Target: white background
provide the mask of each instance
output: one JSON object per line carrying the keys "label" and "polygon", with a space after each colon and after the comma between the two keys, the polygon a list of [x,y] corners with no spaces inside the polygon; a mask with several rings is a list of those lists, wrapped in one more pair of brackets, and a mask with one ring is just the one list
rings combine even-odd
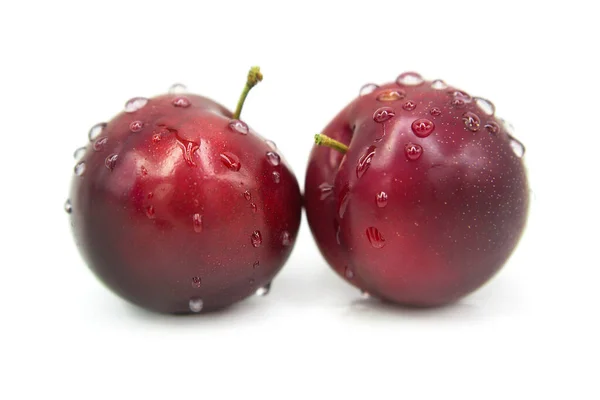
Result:
{"label": "white background", "polygon": [[[0,6],[0,128],[1,133],[0,306],[0,398],[121,399],[322,399],[549,399],[597,399],[600,352],[598,230],[600,219],[597,205],[600,93],[597,14],[589,2],[428,1],[290,2],[196,0],[185,4],[176,1],[128,2],[3,1]],[[249,65],[259,64],[266,78],[250,95],[243,116],[260,133],[275,140],[302,183],[313,136],[368,82],[390,82],[402,71],[416,70],[429,79],[438,78],[496,103],[497,114],[511,121],[527,149],[526,158],[533,196],[527,231],[516,252],[499,275],[482,289],[451,307],[421,311],[397,309],[366,300],[332,273],[318,253],[304,219],[295,251],[267,297],[254,297],[222,313],[186,318],[151,314],[124,303],[101,286],[84,265],[74,245],[64,207],[72,172],[72,150],[86,142],[87,129],[94,123],[111,118],[129,97],[157,95],[176,82],[234,108]]]}

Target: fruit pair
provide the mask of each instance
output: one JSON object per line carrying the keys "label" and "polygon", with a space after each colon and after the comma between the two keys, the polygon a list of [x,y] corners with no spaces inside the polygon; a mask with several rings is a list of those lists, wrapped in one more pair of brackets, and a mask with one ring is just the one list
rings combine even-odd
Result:
{"label": "fruit pair", "polygon": [[[235,113],[206,98],[184,93],[178,85],[168,94],[151,99],[135,98],[127,102],[124,111],[106,124],[98,124],[89,132],[90,145],[76,152],[77,164],[67,211],[71,213],[76,242],[89,266],[108,287],[127,300],[151,310],[169,313],[185,313],[215,310],[234,303],[267,286],[289,257],[299,228],[302,200],[297,181],[273,143],[262,138],[239,118],[247,93],[263,76],[253,67]],[[329,147],[315,147],[309,161],[305,192],[308,221],[320,250],[335,270],[346,280],[370,294],[401,304],[430,306],[452,302],[482,285],[503,265],[517,243],[524,226],[528,201],[527,182],[518,144],[495,117],[492,104],[445,85],[442,81],[426,82],[416,73],[402,74],[396,82],[381,87],[366,85],[359,96],[333,120],[316,141]]]}

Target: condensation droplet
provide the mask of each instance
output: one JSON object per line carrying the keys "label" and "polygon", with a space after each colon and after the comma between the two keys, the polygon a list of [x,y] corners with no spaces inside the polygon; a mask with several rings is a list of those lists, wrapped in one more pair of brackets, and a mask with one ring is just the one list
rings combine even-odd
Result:
{"label": "condensation droplet", "polygon": [[142,176],[144,176],[148,175],[148,171],[145,166],[141,166],[141,172]]}
{"label": "condensation droplet", "polygon": [[359,96],[364,96],[370,94],[380,87],[379,86],[375,84],[371,83],[369,83],[362,86],[359,92]]}
{"label": "condensation droplet", "polygon": [[334,220],[334,228],[336,232],[335,234],[336,236],[336,241],[338,245],[341,245],[341,228],[337,220]]}
{"label": "condensation droplet", "polygon": [[86,164],[84,162],[80,162],[76,164],[74,168],[74,172],[76,176],[82,176],[84,173],[86,168]]}
{"label": "condensation droplet", "polygon": [[94,151],[98,152],[103,150],[106,145],[108,140],[107,139],[106,137],[102,137],[100,138],[99,138],[94,142],[93,147]]}
{"label": "condensation droplet", "polygon": [[509,135],[513,135],[514,133],[514,128],[512,124],[507,121],[503,119],[501,119],[501,121],[505,129]]}
{"label": "condensation droplet", "polygon": [[64,209],[67,214],[71,214],[72,212],[72,207],[71,200],[69,199],[67,199],[64,204]]}
{"label": "condensation droplet", "polygon": [[193,228],[196,233],[198,233],[202,232],[203,226],[202,217],[203,216],[198,213],[195,213],[192,218],[193,226]]}
{"label": "condensation droplet", "polygon": [[437,79],[433,81],[431,87],[434,89],[439,90],[443,90],[447,88],[448,88],[448,86],[444,81],[440,79]]}
{"label": "condensation droplet", "polygon": [[486,99],[478,97],[474,98],[476,104],[486,115],[490,116],[494,115],[495,111],[495,107],[493,103]]}
{"label": "condensation droplet", "polygon": [[265,140],[265,142],[270,149],[274,151],[277,150],[277,147],[274,141],[270,140]]}
{"label": "condensation droplet", "polygon": [[434,131],[435,127],[434,123],[430,120],[425,118],[421,118],[416,120],[411,124],[411,128],[414,134],[419,137],[423,138],[427,137]]}
{"label": "condensation droplet", "polygon": [[525,147],[520,141],[515,138],[511,136],[509,138],[509,142],[510,146],[514,153],[518,158],[522,158],[524,156],[525,152]]}
{"label": "condensation droplet", "polygon": [[391,102],[395,101],[400,100],[406,97],[406,93],[404,90],[400,89],[398,90],[388,90],[381,92],[377,95],[376,100],[382,102]]}
{"label": "condensation droplet", "polygon": [[407,143],[405,146],[405,153],[407,158],[412,161],[418,160],[421,156],[423,152],[423,149],[420,145],[412,143]]}
{"label": "condensation droplet", "polygon": [[115,167],[117,162],[118,156],[117,154],[112,154],[108,156],[107,156],[105,160],[105,165],[110,171],[114,170]]}
{"label": "condensation droplet", "polygon": [[244,198],[248,201],[250,201],[252,196],[251,195],[250,191],[248,190],[246,190],[243,194]]}
{"label": "condensation droplet", "polygon": [[377,228],[373,227],[369,227],[366,231],[366,235],[372,247],[379,249],[385,246],[385,240],[383,236]]}
{"label": "condensation droplet", "polygon": [[124,108],[124,111],[128,113],[132,113],[142,108],[147,104],[148,100],[147,98],[141,97],[136,97],[127,101]]}
{"label": "condensation droplet", "polygon": [[266,154],[267,159],[270,164],[274,166],[278,166],[280,163],[280,156],[276,153],[272,151],[268,151]]}
{"label": "condensation droplet", "polygon": [[234,119],[229,122],[229,126],[232,130],[244,135],[248,134],[249,133],[249,129],[248,125],[244,122],[238,119]]}
{"label": "condensation droplet", "polygon": [[275,184],[276,183],[280,183],[281,179],[281,176],[279,172],[277,171],[273,171],[272,174],[272,178]]}
{"label": "condensation droplet", "polygon": [[86,147],[80,147],[74,151],[73,156],[75,160],[76,161],[80,161],[83,157],[86,151]]}
{"label": "condensation droplet", "polygon": [[174,99],[173,98],[172,105],[179,108],[188,108],[191,104],[190,100],[188,98],[184,97],[178,97]]}
{"label": "condensation droplet", "polygon": [[291,245],[292,241],[290,233],[287,231],[283,231],[281,238],[282,240],[282,245],[287,247]]}
{"label": "condensation droplet", "polygon": [[195,277],[192,277],[192,286],[195,288],[200,288],[202,282],[201,277],[197,276],[193,276]]}
{"label": "condensation droplet", "polygon": [[433,107],[432,109],[431,107],[430,114],[433,116],[440,116],[442,113],[441,109],[437,107]]}
{"label": "condensation droplet", "polygon": [[376,148],[375,146],[370,146],[366,151],[360,158],[356,167],[356,174],[358,178],[361,178],[368,169],[375,154]]}
{"label": "condensation droplet", "polygon": [[490,134],[496,135],[500,131],[500,127],[497,123],[493,121],[490,121],[486,123],[484,127]]}
{"label": "condensation droplet", "polygon": [[395,116],[395,112],[392,108],[388,107],[381,107],[374,112],[373,116],[373,120],[378,123],[382,123],[389,120]]}
{"label": "condensation droplet", "polygon": [[241,167],[241,163],[238,157],[232,153],[230,152],[225,152],[220,154],[220,158],[223,164],[229,169],[233,171],[239,171]]}
{"label": "condensation droplet", "polygon": [[388,202],[388,196],[386,192],[382,191],[376,195],[376,203],[379,208],[383,208],[387,206]]}
{"label": "condensation droplet", "polygon": [[97,139],[105,128],[106,128],[107,124],[108,123],[102,122],[95,125],[89,130],[88,134],[88,138],[90,142],[91,142]]}
{"label": "condensation droplet", "polygon": [[130,131],[134,133],[141,131],[143,128],[143,122],[138,120],[131,122],[129,126]]}
{"label": "condensation droplet", "polygon": [[254,262],[253,265],[253,269],[257,269],[260,265],[260,263],[258,260]]}
{"label": "condensation droplet", "polygon": [[422,84],[424,81],[423,77],[419,74],[415,72],[405,72],[398,76],[396,80],[396,83],[400,85],[414,86]]}
{"label": "condensation droplet", "polygon": [[189,301],[189,307],[190,311],[194,313],[198,313],[202,311],[204,304],[202,299],[198,298],[191,298]]}
{"label": "condensation droplet", "polygon": [[331,185],[325,182],[323,182],[323,183],[319,185],[320,195],[320,200],[324,200],[334,193],[333,192],[334,187]]}
{"label": "condensation droplet", "polygon": [[262,242],[262,236],[260,232],[261,231],[255,230],[251,235],[251,243],[253,247],[257,248],[261,246]]}
{"label": "condensation droplet", "polygon": [[479,131],[480,127],[480,119],[475,113],[471,112],[466,112],[462,115],[462,119],[465,126],[468,130],[472,132],[476,132]]}
{"label": "condensation droplet", "polygon": [[146,215],[149,219],[153,219],[155,216],[155,211],[154,206],[151,205],[146,208]]}
{"label": "condensation droplet", "polygon": [[349,267],[347,265],[344,270],[344,276],[348,279],[353,279],[355,275],[354,271]]}
{"label": "condensation droplet", "polygon": [[271,286],[271,283],[269,283],[264,286],[260,288],[256,291],[256,295],[259,296],[263,297],[269,294]]}
{"label": "condensation droplet", "polygon": [[407,111],[413,111],[415,108],[416,110],[416,103],[410,99],[403,104],[402,108]]}
{"label": "condensation droplet", "polygon": [[250,206],[252,210],[252,211],[256,213],[257,211],[257,205],[255,203],[251,203]]}
{"label": "condensation droplet", "polygon": [[348,203],[350,199],[350,190],[348,185],[345,185],[341,191],[339,195],[338,208],[338,215],[341,220],[344,216],[347,208]]}
{"label": "condensation droplet", "polygon": [[169,88],[168,93],[171,94],[179,94],[186,93],[187,91],[187,87],[184,85],[180,83],[175,83]]}

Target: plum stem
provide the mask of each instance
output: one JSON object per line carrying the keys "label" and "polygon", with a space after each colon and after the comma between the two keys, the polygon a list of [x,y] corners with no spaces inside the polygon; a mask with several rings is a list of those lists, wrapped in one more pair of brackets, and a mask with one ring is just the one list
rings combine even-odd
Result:
{"label": "plum stem", "polygon": [[315,144],[320,146],[324,146],[328,147],[345,154],[348,150],[348,146],[340,142],[325,135],[321,134],[316,134],[314,138],[315,138]]}
{"label": "plum stem", "polygon": [[245,86],[238,101],[236,109],[233,115],[233,119],[239,119],[243,106],[247,96],[250,91],[258,82],[262,81],[263,76],[258,66],[254,66],[250,68],[248,73],[246,85]]}

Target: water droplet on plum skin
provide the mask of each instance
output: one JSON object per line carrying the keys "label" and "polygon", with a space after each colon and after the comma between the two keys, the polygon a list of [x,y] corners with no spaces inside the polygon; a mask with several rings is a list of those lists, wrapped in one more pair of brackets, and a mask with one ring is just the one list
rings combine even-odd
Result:
{"label": "water droplet on plum skin", "polygon": [[86,147],[80,147],[74,151],[73,156],[75,160],[76,161],[80,161],[83,157],[84,156],[86,151]]}
{"label": "water droplet on plum skin", "polygon": [[71,214],[72,212],[72,207],[71,200],[69,199],[67,199],[64,204],[64,209],[67,214]]}
{"label": "water droplet on plum skin", "polygon": [[334,193],[333,192],[334,187],[331,185],[325,182],[323,182],[323,183],[319,185],[320,195],[320,200],[324,200]]}
{"label": "water droplet on plum skin", "polygon": [[366,229],[366,235],[372,247],[379,249],[385,246],[385,240],[383,236],[377,228],[373,227],[370,227]]}
{"label": "water droplet on plum skin", "polygon": [[243,194],[244,198],[248,201],[250,201],[252,196],[251,195],[250,191],[248,190],[246,190]]}
{"label": "water droplet on plum skin", "polygon": [[169,88],[168,93],[171,94],[179,94],[186,93],[187,91],[187,87],[184,85],[180,83],[175,83]]}
{"label": "water droplet on plum skin", "polygon": [[195,213],[192,218],[193,226],[193,228],[196,233],[201,233],[203,229],[202,215],[198,214],[200,213]]}
{"label": "water droplet on plum skin", "polygon": [[437,79],[433,81],[431,87],[434,89],[439,90],[443,90],[448,88],[448,86],[444,81],[440,79]]}
{"label": "water droplet on plum skin", "polygon": [[269,283],[264,286],[258,289],[255,294],[258,296],[264,297],[265,296],[269,294],[271,287],[271,283]]}
{"label": "water droplet on plum skin", "polygon": [[272,174],[272,178],[275,184],[276,183],[280,183],[281,179],[281,176],[279,172],[275,171],[273,171]]}
{"label": "water droplet on plum skin", "polygon": [[290,233],[288,231],[284,231],[282,234],[282,245],[286,247],[291,245],[292,241]]}
{"label": "water droplet on plum skin", "polygon": [[423,150],[422,146],[417,144],[411,143],[407,143],[405,146],[405,153],[407,158],[412,161],[418,160],[421,156],[423,152]]}
{"label": "water droplet on plum skin", "polygon": [[279,165],[281,160],[279,155],[276,153],[272,151],[268,151],[266,154],[267,159],[269,163],[273,166],[277,166]]}
{"label": "water droplet on plum skin", "polygon": [[76,164],[74,168],[74,172],[76,176],[82,176],[84,173],[86,168],[86,164],[84,162],[80,162]]}
{"label": "water droplet on plum skin", "polygon": [[348,185],[345,185],[340,193],[339,197],[338,206],[338,215],[341,220],[344,216],[347,208],[348,203],[350,199],[350,190]]}
{"label": "water droplet on plum skin", "polygon": [[190,311],[194,313],[198,313],[202,311],[204,304],[202,299],[198,298],[191,298],[189,301],[189,307]]}
{"label": "water droplet on plum skin", "polygon": [[349,267],[347,265],[344,270],[344,276],[348,279],[353,279],[355,275],[354,271]]}
{"label": "water droplet on plum skin", "polygon": [[262,236],[260,231],[256,230],[251,235],[251,243],[253,247],[257,248],[261,246],[262,242]]}
{"label": "water droplet on plum skin", "polygon": [[388,196],[386,192],[382,191],[376,195],[376,203],[379,208],[383,208],[387,206],[388,202]]}
{"label": "water droplet on plum skin", "polygon": [[376,84],[370,83],[367,84],[363,85],[359,91],[359,96],[365,96],[372,93],[377,89],[380,87]]}
{"label": "water droplet on plum skin", "polygon": [[411,123],[411,128],[413,132],[417,137],[424,138],[428,136],[433,132],[435,128],[435,124],[431,120],[424,118],[419,118]]}
{"label": "water droplet on plum skin", "polygon": [[143,128],[143,122],[138,120],[131,122],[129,126],[129,130],[134,133],[140,132]]}
{"label": "water droplet on plum skin", "polygon": [[241,166],[241,163],[238,157],[234,154],[230,152],[225,152],[220,154],[220,158],[223,164],[224,165],[229,169],[236,172],[240,170]]}
{"label": "water droplet on plum skin", "polygon": [[484,127],[490,134],[496,135],[500,131],[500,127],[496,122],[492,121],[491,121],[487,123],[486,123]]}
{"label": "water droplet on plum skin", "polygon": [[236,119],[234,119],[229,122],[229,126],[232,130],[244,135],[246,135],[249,133],[249,129],[248,125],[244,122],[240,120]]}
{"label": "water droplet on plum skin", "polygon": [[495,107],[493,103],[486,99],[478,97],[475,97],[474,100],[477,105],[485,114],[489,116],[493,116],[495,113]]}
{"label": "water droplet on plum skin", "polygon": [[373,120],[378,123],[382,123],[387,121],[394,117],[395,115],[395,111],[390,107],[381,107],[374,112],[373,116]]}
{"label": "water droplet on plum skin", "polygon": [[143,97],[134,97],[126,102],[124,109],[124,111],[128,113],[132,113],[139,110],[145,106],[148,102],[148,99]]}
{"label": "water droplet on plum skin", "polygon": [[466,112],[462,115],[462,119],[466,129],[467,129],[472,132],[476,132],[479,131],[481,122],[480,123],[480,119],[475,113],[471,112]]}
{"label": "water droplet on plum skin", "polygon": [[188,98],[184,97],[178,97],[174,99],[173,98],[172,105],[179,108],[188,108],[191,104],[190,100]]}
{"label": "water droplet on plum skin", "polygon": [[419,74],[415,72],[405,72],[398,76],[396,80],[396,83],[400,85],[412,86],[416,86],[422,84],[424,81],[423,77]]}
{"label": "water droplet on plum skin", "polygon": [[441,109],[437,108],[438,107],[433,107],[432,109],[431,107],[430,114],[433,116],[440,116],[442,113]]}
{"label": "water droplet on plum skin", "polygon": [[118,155],[116,154],[112,154],[108,156],[107,156],[105,160],[105,165],[108,170],[113,171],[116,165],[118,159]]}
{"label": "water droplet on plum skin", "polygon": [[522,158],[524,156],[525,152],[525,147],[520,141],[515,138],[511,136],[509,136],[509,143],[511,148],[513,152],[518,158]]}
{"label": "water droplet on plum skin", "polygon": [[192,277],[192,286],[195,288],[200,288],[201,286],[202,281],[200,277],[198,276],[194,276],[196,277]]}
{"label": "water droplet on plum skin", "polygon": [[404,90],[398,89],[400,90],[388,90],[381,92],[377,95],[376,100],[380,102],[391,102],[395,101],[400,100],[406,97],[406,93]]}
{"label": "water droplet on plum skin", "polygon": [[402,108],[407,111],[412,111],[416,109],[416,103],[410,99],[403,104]]}
{"label": "water droplet on plum skin", "polygon": [[91,142],[97,139],[105,128],[106,128],[107,124],[108,123],[102,122],[95,125],[89,130],[88,134],[88,138],[90,142]]}
{"label": "water droplet on plum skin", "polygon": [[376,151],[376,146],[370,146],[366,151],[360,158],[357,165],[356,170],[356,174],[358,178],[361,178],[369,168]]}

